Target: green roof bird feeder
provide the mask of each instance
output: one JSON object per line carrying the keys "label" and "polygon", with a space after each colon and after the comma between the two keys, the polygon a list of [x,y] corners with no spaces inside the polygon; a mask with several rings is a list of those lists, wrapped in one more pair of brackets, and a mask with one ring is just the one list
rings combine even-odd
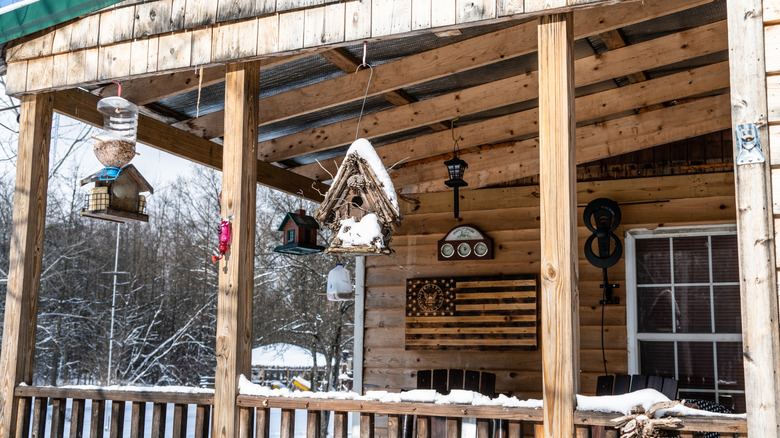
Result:
{"label": "green roof bird feeder", "polygon": [[274,252],[287,254],[300,255],[305,255],[323,252],[325,247],[317,245],[317,233],[319,229],[319,225],[313,217],[306,215],[306,211],[300,208],[294,212],[287,212],[277,231],[283,231],[283,244],[274,248]]}

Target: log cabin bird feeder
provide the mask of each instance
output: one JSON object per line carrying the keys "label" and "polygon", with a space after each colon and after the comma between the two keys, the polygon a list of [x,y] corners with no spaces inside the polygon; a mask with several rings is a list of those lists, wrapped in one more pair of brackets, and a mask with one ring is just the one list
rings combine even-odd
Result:
{"label": "log cabin bird feeder", "polygon": [[462,137],[455,138],[454,123],[458,118],[451,120],[451,130],[454,143],[453,148],[453,158],[444,162],[444,164],[447,168],[449,179],[444,183],[449,187],[454,188],[454,200],[453,204],[454,212],[454,218],[459,219],[459,188],[462,187],[468,186],[468,184],[463,178],[464,173],[468,165],[465,161],[459,158],[459,149],[458,142]]}
{"label": "log cabin bird feeder", "polygon": [[329,227],[336,235],[326,253],[350,255],[367,255],[388,254],[392,252],[389,246],[395,228],[401,224],[402,217],[393,184],[381,160],[370,143],[365,139],[358,139],[350,147],[329,190],[314,217]]}
{"label": "log cabin bird feeder", "polygon": [[91,183],[95,183],[86,199],[85,205],[81,212],[82,216],[122,223],[131,222],[148,222],[148,215],[145,214],[146,202],[145,192],[153,193],[153,188],[131,163],[122,167],[114,178],[109,180],[105,179],[105,168],[80,181],[82,186]]}
{"label": "log cabin bird feeder", "polygon": [[279,253],[298,255],[307,255],[322,252],[325,248],[322,246],[317,245],[317,234],[320,227],[316,220],[312,217],[306,215],[306,210],[299,209],[294,212],[290,212],[286,213],[277,231],[282,231],[282,245],[275,247],[273,251]]}

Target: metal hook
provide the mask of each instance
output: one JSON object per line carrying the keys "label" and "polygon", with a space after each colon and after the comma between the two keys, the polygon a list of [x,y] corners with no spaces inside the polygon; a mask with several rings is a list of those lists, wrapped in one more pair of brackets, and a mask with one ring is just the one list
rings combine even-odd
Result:
{"label": "metal hook", "polygon": [[121,84],[120,82],[116,80],[112,80],[112,84],[113,83],[117,84],[118,88],[117,97],[121,97]]}
{"label": "metal hook", "polygon": [[463,139],[463,137],[459,135],[457,139],[455,136],[454,123],[460,118],[459,116],[451,120],[451,135],[454,142],[454,149],[457,150],[458,146],[458,142]]}

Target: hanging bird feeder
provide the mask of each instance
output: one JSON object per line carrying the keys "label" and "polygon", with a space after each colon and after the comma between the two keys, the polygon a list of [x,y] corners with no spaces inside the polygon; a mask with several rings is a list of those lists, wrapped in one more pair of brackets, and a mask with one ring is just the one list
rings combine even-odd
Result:
{"label": "hanging bird feeder", "polygon": [[322,252],[325,248],[322,246],[317,245],[317,234],[319,229],[319,225],[313,217],[306,215],[306,210],[299,209],[294,212],[287,212],[277,231],[282,231],[282,245],[275,247],[273,252],[297,255],[307,255]]}
{"label": "hanging bird feeder", "polygon": [[138,109],[136,105],[118,96],[103,98],[98,102],[97,109],[104,116],[103,130],[95,137],[97,141],[94,147],[94,153],[98,159],[105,167],[100,178],[104,180],[113,180],[118,176],[122,168],[129,163],[136,155],[135,149],[138,118]]}
{"label": "hanging bird feeder", "polygon": [[342,263],[338,263],[336,267],[329,272],[327,284],[327,299],[330,301],[348,301],[354,299],[354,293],[350,276],[349,271],[344,267]]}

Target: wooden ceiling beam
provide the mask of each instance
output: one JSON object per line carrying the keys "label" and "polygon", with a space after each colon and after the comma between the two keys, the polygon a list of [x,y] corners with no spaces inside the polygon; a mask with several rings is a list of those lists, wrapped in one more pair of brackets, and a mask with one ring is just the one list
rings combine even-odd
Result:
{"label": "wooden ceiling beam", "polygon": [[[598,120],[636,108],[673,100],[683,97],[715,92],[729,86],[727,61],[640,83],[580,97],[576,99],[576,117],[579,122]],[[459,144],[463,153],[468,153],[469,148],[475,148],[483,145],[504,142],[511,139],[538,135],[538,111],[536,108],[459,127],[458,134],[462,139]],[[385,164],[414,161],[438,156],[438,160],[447,159],[440,155],[451,153],[452,141],[448,132],[432,134],[377,147],[376,151]],[[314,179],[327,180],[337,167],[336,160],[328,160],[321,163],[315,163],[295,168],[295,172]]]}
{"label": "wooden ceiling beam", "polygon": [[[320,55],[349,75],[356,73],[358,68],[363,63],[345,49],[341,48],[337,48],[332,50],[324,52]],[[407,105],[419,100],[400,89],[383,93],[382,97],[392,104],[397,107]],[[437,122],[429,126],[436,131],[442,131],[448,129],[447,125],[441,122]]]}
{"label": "wooden ceiling beam", "polygon": [[[224,82],[226,69],[225,65],[219,65],[214,67],[204,68],[202,72],[202,79],[200,79],[201,70],[195,69],[161,75],[145,77],[122,82],[122,97],[140,106],[155,102],[165,98],[181,94],[198,89],[199,86],[204,88],[211,85]],[[261,61],[261,69],[268,69],[312,54],[308,53],[282,57],[267,58]],[[96,93],[101,97],[116,96],[118,92],[118,87],[115,83],[104,87]]]}
{"label": "wooden ceiling beam", "polygon": [[[578,128],[576,134],[577,150],[576,155],[578,164],[586,163],[730,128],[730,115],[729,94],[723,94],[694,101]],[[463,157],[469,165],[465,178],[471,188],[479,188],[538,174],[538,137],[469,154]],[[391,173],[395,188],[408,193],[419,193],[443,191],[448,188],[443,184],[447,177],[445,167],[438,161],[399,169]]]}
{"label": "wooden ceiling beam", "polygon": [[[403,106],[363,116],[359,136],[370,139],[428,125],[443,119],[443,115],[468,115],[520,102],[531,100],[537,97],[537,72],[530,72],[521,75],[477,86]],[[720,21],[679,33],[659,38],[599,55],[579,59],[575,63],[576,87],[593,84],[631,73],[689,59],[727,49],[727,30],[725,21]],[[354,118],[259,143],[258,148],[259,159],[270,162],[281,161],[314,152],[331,149],[349,144],[354,138],[358,118]]]}
{"label": "wooden ceiling beam", "polygon": [[[454,44],[413,55],[375,67],[369,96],[374,96],[460,72],[534,52],[537,46],[535,20],[459,42]],[[261,125],[283,120],[363,99],[370,73],[361,73],[344,76],[265,98],[260,110],[260,121]],[[578,39],[688,9],[712,1],[708,0],[679,0],[672,2],[661,0],[646,0],[642,2],[628,2],[605,8],[584,9],[575,13],[574,38]],[[224,130],[224,116],[221,110],[208,115],[182,122],[177,127],[207,138],[221,137]]]}
{"label": "wooden ceiling beam", "polygon": [[[199,164],[218,170],[222,170],[222,146],[202,138],[180,130],[145,115],[140,115],[137,136],[139,142]],[[318,202],[322,200],[328,186],[305,177],[280,168],[269,163],[257,160],[257,183],[288,193],[300,196]],[[74,89],[55,92],[54,111],[96,127],[102,127],[103,117],[95,108],[100,98],[88,92]]]}

